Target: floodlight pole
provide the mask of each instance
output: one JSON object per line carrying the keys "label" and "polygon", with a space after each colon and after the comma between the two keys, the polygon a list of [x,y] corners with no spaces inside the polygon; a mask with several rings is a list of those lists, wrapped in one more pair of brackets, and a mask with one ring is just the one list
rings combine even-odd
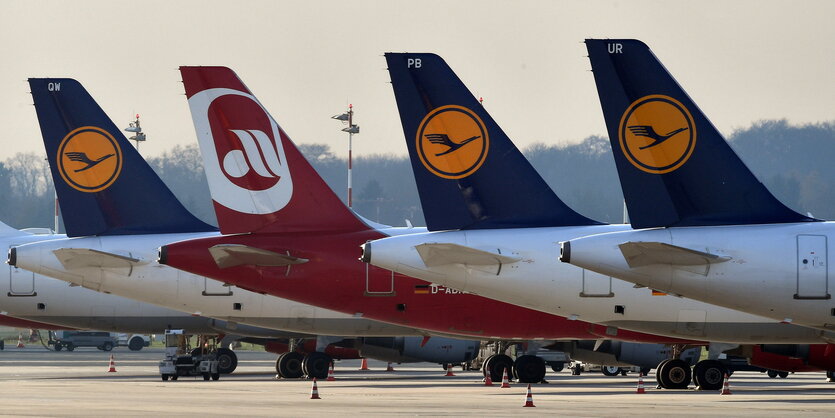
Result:
{"label": "floodlight pole", "polygon": [[348,149],[348,167],[347,190],[347,197],[348,207],[352,209],[352,139],[353,131],[349,128],[353,127],[352,118],[353,112],[352,108],[352,104],[349,104],[348,117],[348,125],[349,129],[348,132],[349,136]]}
{"label": "floodlight pole", "polygon": [[348,111],[345,113],[333,116],[330,118],[338,120],[348,124],[348,127],[341,129],[349,134],[348,151],[348,161],[347,202],[348,207],[352,208],[352,136],[359,133],[359,126],[354,124],[353,123],[353,108],[352,104],[349,104]]}

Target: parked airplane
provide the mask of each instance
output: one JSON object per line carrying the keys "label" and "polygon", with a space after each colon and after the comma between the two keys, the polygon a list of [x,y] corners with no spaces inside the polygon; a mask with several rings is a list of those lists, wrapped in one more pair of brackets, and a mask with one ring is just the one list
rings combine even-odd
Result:
{"label": "parked airplane", "polygon": [[[409,350],[408,357],[438,358],[438,353],[446,353],[446,364],[468,361],[476,352],[474,342],[437,338],[423,342],[424,332],[411,328],[377,322],[247,291],[160,265],[153,261],[159,246],[175,240],[218,235],[216,229],[195,219],[180,203],[79,83],[69,79],[29,79],[30,84],[52,172],[68,233],[76,238],[50,240],[11,248],[9,263],[98,291],[111,293],[198,315],[212,317],[205,328],[182,327],[193,333],[230,333],[254,338],[305,337],[319,336],[312,352],[302,358],[292,350],[279,358],[275,367],[283,377],[298,377],[303,370],[311,371],[313,376],[325,377],[331,358],[322,353],[329,344],[342,341],[345,336],[413,336],[401,344]],[[350,347],[360,344],[366,353],[376,347],[391,347],[396,341],[390,338],[350,342]],[[231,365],[235,355],[224,348]]]}
{"label": "parked airplane", "polygon": [[[833,333],[780,323],[774,320],[674,296],[656,296],[648,289],[634,288],[631,284],[583,269],[570,267],[558,261],[558,242],[590,234],[629,230],[627,225],[601,225],[574,212],[556,196],[475,98],[441,58],[432,54],[404,54],[388,53],[386,57],[428,228],[434,232],[391,237],[365,244],[362,259],[376,266],[510,303],[616,328],[711,341],[713,352],[743,344],[819,343],[832,341]],[[660,365],[658,373],[664,387],[686,387],[690,379],[689,368],[676,359]],[[721,366],[709,359],[696,365],[695,373],[698,386],[714,387],[721,383]],[[455,141],[477,135],[482,139],[472,141],[453,153],[439,156],[440,149],[427,135],[446,134]],[[818,366],[824,368],[835,362],[835,354],[830,362]]]}
{"label": "parked airplane", "polygon": [[[161,263],[245,288],[341,311],[354,315],[427,330],[438,334],[489,339],[617,339],[644,342],[682,342],[691,340],[639,334],[565,319],[437,286],[360,263],[356,259],[358,246],[366,241],[390,235],[416,232],[414,228],[393,228],[371,223],[358,217],[344,205],[303,157],[284,132],[231,70],[219,67],[181,67],[183,79],[201,149],[218,220],[224,236],[190,240],[164,246],[160,251]],[[539,381],[546,371],[542,358],[527,355],[517,358],[514,369],[522,380]],[[502,354],[487,361],[487,368],[495,378],[515,362]],[[648,347],[644,353],[654,359],[659,347]]]}
{"label": "parked airplane", "polygon": [[[629,214],[636,230],[569,240],[562,245],[563,261],[647,287],[791,323],[827,330],[835,329],[835,305],[830,298],[834,287],[829,282],[828,266],[835,255],[828,252],[828,240],[835,238],[835,223],[820,221],[793,211],[777,200],[753,175],[707,118],[645,44],[636,40],[586,40],[587,46]],[[632,134],[628,129],[637,122],[664,131],[679,127],[685,129],[652,149],[640,150],[646,139]]]}
{"label": "parked airplane", "polygon": [[[119,332],[142,333],[158,333],[167,328],[181,328],[192,329],[196,332],[213,332],[216,328],[209,319],[116,296],[96,292],[80,287],[72,287],[66,283],[8,265],[8,280],[0,280],[0,307],[2,315],[33,323],[28,326],[39,329],[92,329]],[[36,234],[14,229],[0,222],[0,245],[9,248],[28,243],[52,241],[66,237],[58,234]]]}

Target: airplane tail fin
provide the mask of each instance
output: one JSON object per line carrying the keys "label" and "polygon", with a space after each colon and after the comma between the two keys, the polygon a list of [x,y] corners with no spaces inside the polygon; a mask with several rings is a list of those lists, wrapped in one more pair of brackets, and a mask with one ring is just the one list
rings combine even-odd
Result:
{"label": "airplane tail fin", "polygon": [[219,226],[223,233],[312,231],[319,230],[359,230],[368,228],[339,199],[303,156],[287,135],[233,71],[225,67],[185,67],[180,69],[199,144]]}
{"label": "airplane tail fin", "polygon": [[634,228],[799,222],[816,220],[792,211],[774,197],[756,178],[734,152],[722,136],[645,44],[635,39],[585,40],[631,222]]}
{"label": "airplane tail fin", "polygon": [[441,57],[426,53],[385,53],[387,64],[427,224],[429,230],[559,226],[598,224],[574,211],[561,201]]}
{"label": "airplane tail fin", "polygon": [[186,210],[80,83],[73,79],[61,78],[29,78],[29,83],[64,221],[68,236],[117,235],[208,231],[216,229],[199,220]]}

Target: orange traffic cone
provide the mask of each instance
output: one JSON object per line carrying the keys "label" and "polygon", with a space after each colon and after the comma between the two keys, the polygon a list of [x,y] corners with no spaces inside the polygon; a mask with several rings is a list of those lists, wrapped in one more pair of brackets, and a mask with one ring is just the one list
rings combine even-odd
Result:
{"label": "orange traffic cone", "polygon": [[334,376],[334,364],[335,363],[331,362],[326,381],[334,381],[336,380]]}
{"label": "orange traffic cone", "polygon": [[22,336],[19,332],[18,344],[17,342],[17,348],[25,348],[25,347],[22,341]]}
{"label": "orange traffic cone", "polygon": [[509,383],[508,372],[507,368],[505,368],[504,371],[502,381],[501,388],[509,388],[511,387]]}
{"label": "orange traffic cone", "polygon": [[311,395],[310,399],[321,399],[318,392],[317,381],[315,377],[314,376],[312,386]]}
{"label": "orange traffic cone", "polygon": [[117,372],[116,368],[115,367],[115,361],[113,353],[112,355],[111,353],[108,372]]}
{"label": "orange traffic cone", "polygon": [[453,366],[451,364],[447,364],[445,377],[455,376],[452,371]]}
{"label": "orange traffic cone", "polygon": [[391,362],[388,362],[388,363],[387,367],[386,372],[391,372],[395,371],[393,367]]}
{"label": "orange traffic cone", "polygon": [[638,394],[642,394],[646,393],[643,382],[643,372],[639,373],[639,377],[637,385],[637,389],[636,393]]}
{"label": "orange traffic cone", "polygon": [[492,381],[490,372],[488,371],[485,376],[484,380],[484,386],[493,386],[493,381]]}
{"label": "orange traffic cone", "polygon": [[532,400],[531,384],[529,383],[527,387],[527,392],[526,401],[523,407],[535,407]]}
{"label": "orange traffic cone", "polygon": [[369,370],[367,360],[366,358],[362,358],[361,363],[361,367],[357,370],[362,371],[367,371]]}
{"label": "orange traffic cone", "polygon": [[723,388],[721,392],[721,395],[730,395],[732,394],[729,388],[729,375],[725,372],[724,379]]}

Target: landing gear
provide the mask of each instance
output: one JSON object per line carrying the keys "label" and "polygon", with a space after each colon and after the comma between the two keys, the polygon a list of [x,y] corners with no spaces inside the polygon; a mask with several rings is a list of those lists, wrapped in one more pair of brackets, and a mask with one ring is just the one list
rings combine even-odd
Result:
{"label": "landing gear", "polygon": [[237,356],[233,351],[226,348],[217,348],[218,373],[223,374],[230,374],[236,369],[238,361]]}
{"label": "landing gear", "polygon": [[727,372],[727,370],[721,362],[714,360],[704,360],[698,362],[693,369],[693,380],[698,390],[715,391],[722,388],[724,376]]}
{"label": "landing gear", "polygon": [[615,366],[603,366],[601,369],[603,374],[606,376],[616,376],[622,372],[622,368]]}
{"label": "landing gear", "polygon": [[306,356],[302,362],[302,369],[305,375],[311,378],[326,379],[330,365],[333,360],[330,356],[321,352],[312,352]]}
{"label": "landing gear", "polygon": [[664,388],[661,381],[661,376],[660,371],[663,366],[672,359],[665,359],[660,362],[656,368],[656,376],[657,388],[662,389],[660,388]]}
{"label": "landing gear", "polygon": [[[787,378],[789,374],[788,372],[773,370],[769,369],[768,371],[767,369],[767,375],[771,378],[776,378],[778,377],[783,378]],[[827,376],[829,376],[828,373]]]}
{"label": "landing gear", "polygon": [[540,383],[544,379],[546,372],[546,365],[544,360],[540,357],[532,355],[524,355],[517,358],[513,366],[513,376],[521,383]]}
{"label": "landing gear", "polygon": [[686,389],[689,385],[691,381],[691,370],[689,365],[684,361],[680,359],[671,359],[661,363],[656,371],[657,379],[661,387],[665,389]]}
{"label": "landing gear", "polygon": [[301,378],[304,374],[302,367],[302,362],[304,358],[302,354],[295,352],[289,352],[279,355],[276,361],[276,370],[279,376],[283,378]]}
{"label": "landing gear", "polygon": [[509,356],[502,354],[501,354],[488,357],[483,366],[483,370],[485,377],[489,373],[492,381],[502,381],[504,371],[507,370],[510,377],[513,368],[514,362]]}

